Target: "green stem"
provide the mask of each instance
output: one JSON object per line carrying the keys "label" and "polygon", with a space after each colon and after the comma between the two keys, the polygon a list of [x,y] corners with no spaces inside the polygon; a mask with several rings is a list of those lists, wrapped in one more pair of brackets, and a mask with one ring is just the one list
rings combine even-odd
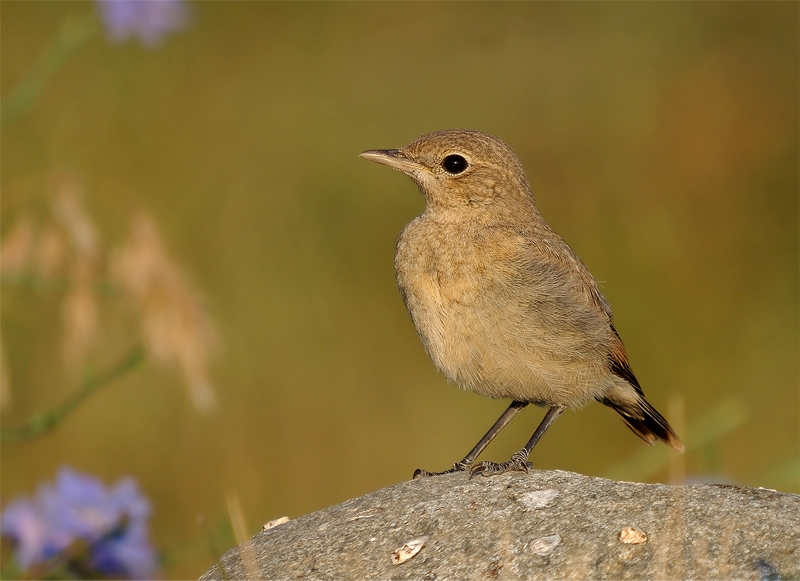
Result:
{"label": "green stem", "polygon": [[12,89],[8,95],[3,98],[0,107],[0,126],[6,126],[31,108],[36,102],[49,79],[74,53],[98,32],[99,28],[96,13],[92,11],[81,17],[68,19],[62,25],[56,38],[47,48],[33,67],[17,86]]}
{"label": "green stem", "polygon": [[16,443],[23,442],[55,429],[64,419],[95,392],[119,377],[141,364],[145,358],[143,346],[137,345],[129,353],[110,368],[102,373],[88,378],[78,391],[57,408],[42,414],[36,414],[26,423],[20,426],[0,429],[0,443]]}

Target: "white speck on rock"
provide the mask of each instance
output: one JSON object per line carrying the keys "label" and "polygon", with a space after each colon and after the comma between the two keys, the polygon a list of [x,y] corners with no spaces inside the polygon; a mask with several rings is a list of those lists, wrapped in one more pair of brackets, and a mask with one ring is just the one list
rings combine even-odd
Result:
{"label": "white speck on rock", "polygon": [[538,538],[530,543],[530,549],[532,553],[542,556],[548,556],[562,540],[561,536],[557,534]]}
{"label": "white speck on rock", "polygon": [[647,533],[636,527],[628,526],[621,530],[618,537],[620,542],[627,544],[640,544],[647,541]]}
{"label": "white speck on rock", "polygon": [[288,516],[284,516],[277,519],[270,521],[263,525],[262,531],[266,531],[285,523],[290,520]]}
{"label": "white speck on rock", "polygon": [[425,545],[428,540],[427,536],[408,541],[401,547],[392,552],[391,558],[394,565],[398,565],[415,556]]}
{"label": "white speck on rock", "polygon": [[546,490],[541,490],[529,492],[522,495],[519,500],[529,509],[536,509],[546,507],[559,495],[558,491],[551,489],[544,489]]}

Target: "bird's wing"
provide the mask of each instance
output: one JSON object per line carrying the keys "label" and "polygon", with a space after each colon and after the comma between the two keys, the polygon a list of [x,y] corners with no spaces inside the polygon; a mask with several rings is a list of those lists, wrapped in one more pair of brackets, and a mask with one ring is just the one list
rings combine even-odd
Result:
{"label": "bird's wing", "polygon": [[629,362],[624,346],[614,325],[611,322],[611,328],[614,334],[616,340],[612,346],[609,357],[610,368],[611,372],[629,383],[636,391],[639,395],[644,396],[643,391],[638,381],[632,371]]}
{"label": "bird's wing", "polygon": [[584,263],[579,259],[566,242],[551,230],[527,237],[530,244],[530,249],[536,269],[540,271],[558,272],[563,286],[570,286],[579,292],[571,294],[573,299],[583,303],[584,308],[596,314],[599,318],[598,324],[607,325],[612,334],[608,352],[609,371],[628,382],[638,393],[643,395],[642,389],[631,369],[625,348],[613,323],[612,309],[600,291],[595,280]]}
{"label": "bird's wing", "polygon": [[612,311],[609,304],[600,291],[595,280],[586,266],[574,252],[569,245],[549,228],[546,233],[527,238],[532,246],[532,250],[535,255],[535,260],[544,266],[548,263],[552,263],[553,267],[562,271],[564,276],[568,277],[574,286],[579,290],[579,294],[585,302],[592,305],[602,312],[611,324],[612,318]]}

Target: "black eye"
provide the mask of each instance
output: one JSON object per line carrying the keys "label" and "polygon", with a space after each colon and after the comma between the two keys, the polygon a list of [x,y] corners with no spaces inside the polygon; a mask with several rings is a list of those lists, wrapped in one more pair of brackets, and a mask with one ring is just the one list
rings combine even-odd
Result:
{"label": "black eye", "polygon": [[455,154],[450,154],[442,161],[442,166],[448,173],[455,174],[462,173],[468,166],[467,160],[463,156]]}

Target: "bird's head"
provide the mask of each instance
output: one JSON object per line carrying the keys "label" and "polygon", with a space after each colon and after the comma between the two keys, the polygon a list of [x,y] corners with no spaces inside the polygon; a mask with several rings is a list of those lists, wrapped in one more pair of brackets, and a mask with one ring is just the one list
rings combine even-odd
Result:
{"label": "bird's head", "polygon": [[404,147],[390,150],[369,150],[362,153],[362,157],[389,166],[406,174],[414,180],[426,198],[429,210],[445,212],[455,210],[463,214],[465,208],[471,213],[480,213],[512,210],[520,207],[533,208],[533,200],[524,171],[515,153],[500,139],[480,131],[453,129],[426,134]]}

